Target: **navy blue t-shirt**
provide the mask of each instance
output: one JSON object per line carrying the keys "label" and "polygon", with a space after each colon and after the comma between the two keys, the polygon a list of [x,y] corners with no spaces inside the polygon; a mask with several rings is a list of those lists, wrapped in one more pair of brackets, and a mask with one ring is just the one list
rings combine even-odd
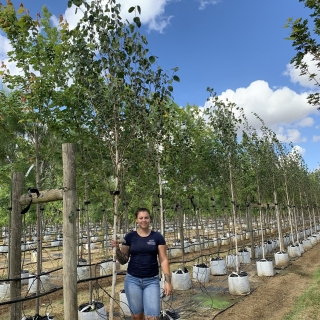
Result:
{"label": "navy blue t-shirt", "polygon": [[158,232],[151,231],[150,235],[146,237],[140,237],[136,231],[132,231],[125,236],[122,244],[130,247],[130,260],[129,260],[127,272],[131,275],[135,277],[142,278],[153,277],[158,275],[158,246],[166,244],[164,237]]}

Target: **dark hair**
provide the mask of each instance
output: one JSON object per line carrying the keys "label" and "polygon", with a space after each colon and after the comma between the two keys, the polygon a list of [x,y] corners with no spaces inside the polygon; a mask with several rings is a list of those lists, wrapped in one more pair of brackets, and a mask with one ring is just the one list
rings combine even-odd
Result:
{"label": "dark hair", "polygon": [[151,218],[150,210],[146,208],[140,208],[136,211],[135,216],[137,218],[139,213],[142,212],[147,212]]}

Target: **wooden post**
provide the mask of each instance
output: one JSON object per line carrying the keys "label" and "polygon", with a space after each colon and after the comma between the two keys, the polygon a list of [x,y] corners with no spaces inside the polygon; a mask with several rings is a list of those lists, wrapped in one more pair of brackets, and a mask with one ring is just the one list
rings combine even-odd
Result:
{"label": "wooden post", "polygon": [[62,144],[63,172],[63,184],[64,188],[63,201],[63,285],[64,307],[64,319],[69,319],[78,320],[78,315],[77,283],[77,260],[76,237],[76,224],[77,220],[76,201],[76,170],[75,149],[73,144]]}
{"label": "wooden post", "polygon": [[[10,282],[10,300],[20,299],[21,297],[21,233],[22,223],[21,210],[21,206],[19,202],[19,199],[22,193],[23,182],[24,174],[20,172],[18,173],[13,173],[12,180],[12,220],[11,218],[12,224],[9,258],[10,270],[9,279],[17,279]],[[11,305],[10,310],[10,320],[21,319],[21,304],[22,303],[18,302]]]}

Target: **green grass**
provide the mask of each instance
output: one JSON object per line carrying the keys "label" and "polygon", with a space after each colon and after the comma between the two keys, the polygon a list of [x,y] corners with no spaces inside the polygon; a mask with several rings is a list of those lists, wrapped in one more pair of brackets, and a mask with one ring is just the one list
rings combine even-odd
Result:
{"label": "green grass", "polygon": [[315,320],[320,319],[319,311],[320,305],[320,268],[315,272],[312,278],[311,283],[306,291],[299,296],[296,301],[293,308],[283,319],[284,320]]}
{"label": "green grass", "polygon": [[199,302],[199,306],[209,308],[222,310],[228,307],[232,304],[231,302],[226,300],[223,298],[216,296],[212,296],[212,297],[207,294],[198,294],[193,297],[193,300]]}

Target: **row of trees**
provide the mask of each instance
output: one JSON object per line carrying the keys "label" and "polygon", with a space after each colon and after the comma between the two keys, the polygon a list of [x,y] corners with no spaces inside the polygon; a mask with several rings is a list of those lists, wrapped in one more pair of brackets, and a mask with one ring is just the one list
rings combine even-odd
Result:
{"label": "row of trees", "polygon": [[[319,206],[320,170],[310,172],[299,154],[277,140],[276,135],[262,123],[258,130],[250,126],[243,111],[231,102],[219,100],[212,89],[208,88],[208,109],[187,105],[184,109],[175,104],[172,95],[174,81],[179,81],[176,67],[166,73],[158,64],[156,57],[149,54],[147,38],[139,32],[141,10],[139,6],[129,8],[133,15],[132,22],[121,20],[120,7],[114,0],[110,0],[105,7],[98,0],[90,3],[74,1],[84,13],[76,28],[69,30],[67,21],[61,19],[58,28],[49,23],[51,15],[44,6],[40,15],[34,20],[22,5],[16,10],[10,2],[5,6],[0,6],[0,27],[6,34],[12,46],[9,56],[19,69],[18,75],[11,75],[6,65],[2,64],[1,72],[3,84],[0,102],[0,123],[3,133],[0,137],[0,219],[4,226],[10,204],[11,173],[19,171],[27,173],[24,194],[30,185],[42,190],[62,187],[61,143],[72,142],[77,145],[77,191],[80,208],[84,202],[91,201],[91,218],[100,220],[103,212],[107,212],[110,219],[122,217],[127,219],[138,206],[173,208],[182,201],[185,207],[190,205],[191,196],[198,208],[210,209],[214,198],[216,208],[234,207],[249,200],[260,204],[274,203],[274,192],[277,192],[279,202],[286,206]],[[60,220],[61,203],[47,204],[46,217],[53,222]],[[38,214],[30,212],[26,219],[34,219]],[[173,215],[175,210],[167,210],[166,216]]]}

